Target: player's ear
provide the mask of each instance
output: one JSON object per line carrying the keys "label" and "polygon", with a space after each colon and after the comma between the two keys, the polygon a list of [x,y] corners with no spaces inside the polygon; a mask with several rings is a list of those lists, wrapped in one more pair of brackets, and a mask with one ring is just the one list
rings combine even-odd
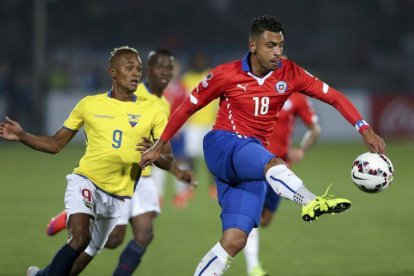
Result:
{"label": "player's ear", "polygon": [[256,44],[251,38],[248,42],[248,46],[251,53],[254,55],[256,54]]}
{"label": "player's ear", "polygon": [[109,70],[108,70],[111,77],[111,78],[116,79],[116,72],[114,68],[110,67]]}

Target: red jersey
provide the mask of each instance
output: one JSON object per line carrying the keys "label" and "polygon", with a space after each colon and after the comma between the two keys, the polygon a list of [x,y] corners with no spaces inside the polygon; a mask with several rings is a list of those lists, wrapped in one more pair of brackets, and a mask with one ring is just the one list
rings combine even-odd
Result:
{"label": "red jersey", "polygon": [[186,99],[188,95],[185,87],[183,83],[179,80],[172,80],[168,85],[164,91],[163,94],[166,98],[167,100],[170,104],[170,114],[173,114],[180,104]]}
{"label": "red jersey", "polygon": [[287,100],[284,104],[282,108],[279,113],[279,117],[274,128],[272,135],[270,136],[268,150],[274,154],[285,160],[288,151],[291,146],[293,133],[294,132],[295,122],[296,117],[298,117],[302,120],[305,125],[309,126],[318,121],[318,118],[316,114],[308,97],[300,93],[293,93]]}
{"label": "red jersey", "polygon": [[268,146],[278,114],[284,103],[293,92],[299,92],[328,103],[333,106],[352,124],[359,130],[367,128],[368,126],[352,103],[342,94],[317,78],[313,76],[290,60],[280,60],[279,67],[262,77],[255,76],[251,71],[250,64],[250,52],[243,59],[220,65],[215,68],[194,88],[189,97],[185,100],[171,117],[160,139],[165,142],[169,141],[172,137],[190,116],[216,98],[220,99],[218,114],[213,129],[226,130],[242,136],[254,137],[263,142],[264,146]]}

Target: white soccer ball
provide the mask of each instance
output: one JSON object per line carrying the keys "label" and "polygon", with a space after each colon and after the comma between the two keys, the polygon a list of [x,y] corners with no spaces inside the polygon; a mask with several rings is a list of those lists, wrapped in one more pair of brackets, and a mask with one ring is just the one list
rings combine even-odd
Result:
{"label": "white soccer ball", "polygon": [[394,173],[394,169],[392,164],[389,158],[382,154],[367,152],[366,153],[359,155],[354,161],[352,165],[351,174],[352,180],[357,187],[363,191],[369,193],[376,193],[382,191],[387,188],[391,183],[393,179]]}

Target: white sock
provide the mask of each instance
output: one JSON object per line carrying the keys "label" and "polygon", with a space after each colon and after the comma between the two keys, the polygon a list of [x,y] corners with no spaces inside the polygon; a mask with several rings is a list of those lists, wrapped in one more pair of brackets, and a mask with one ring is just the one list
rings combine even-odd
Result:
{"label": "white sock", "polygon": [[246,264],[247,268],[247,274],[249,274],[253,269],[254,268],[259,265],[259,229],[257,228],[253,228],[248,237],[246,245],[243,250],[245,257]]}
{"label": "white sock", "polygon": [[228,269],[233,258],[224,250],[219,241],[203,258],[198,265],[194,274],[194,276],[211,276],[216,275],[218,276],[223,275],[224,271]]}
{"label": "white sock", "polygon": [[275,192],[279,195],[283,197],[291,200],[301,205],[305,205],[317,197],[307,189],[303,184],[302,180],[297,177],[292,171],[283,164],[271,167],[266,173],[266,178],[268,182]]}

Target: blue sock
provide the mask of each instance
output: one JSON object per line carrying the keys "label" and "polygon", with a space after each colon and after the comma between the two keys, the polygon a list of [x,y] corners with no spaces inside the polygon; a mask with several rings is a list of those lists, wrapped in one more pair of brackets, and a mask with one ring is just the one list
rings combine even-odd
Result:
{"label": "blue sock", "polygon": [[56,254],[49,265],[44,269],[38,272],[36,276],[58,276],[69,275],[73,264],[80,253],[71,247],[67,244],[61,248]]}
{"label": "blue sock", "polygon": [[47,266],[43,269],[38,271],[36,275],[37,276],[46,276],[47,273],[49,269],[49,265]]}
{"label": "blue sock", "polygon": [[132,275],[132,274],[138,266],[140,264],[142,256],[144,255],[146,248],[139,245],[132,240],[131,240],[123,251],[120,256],[118,265],[116,269],[113,274],[113,276],[121,276]]}

